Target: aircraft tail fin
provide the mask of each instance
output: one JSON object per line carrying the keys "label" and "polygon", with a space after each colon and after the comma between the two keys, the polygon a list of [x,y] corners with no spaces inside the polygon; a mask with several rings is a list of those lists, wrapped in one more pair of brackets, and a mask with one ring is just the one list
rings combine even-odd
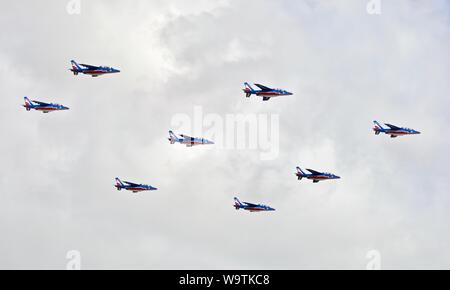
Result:
{"label": "aircraft tail fin", "polygon": [[307,175],[305,173],[298,165],[296,168],[297,170],[297,174],[295,175],[297,175],[299,180],[300,180]]}
{"label": "aircraft tail fin", "polygon": [[237,197],[234,197],[235,205],[234,205],[236,209],[240,209],[238,208],[242,207],[242,203],[240,201]]}
{"label": "aircraft tail fin", "polygon": [[378,121],[374,120],[376,121],[373,121],[375,125],[379,127],[380,129],[384,129],[383,128]]}
{"label": "aircraft tail fin", "polygon": [[25,103],[24,107],[28,109],[26,110],[28,110],[34,106],[32,102],[30,101],[28,97],[25,96],[24,99]]}
{"label": "aircraft tail fin", "polygon": [[81,68],[77,62],[73,60],[72,61],[71,59],[72,69],[76,71],[81,70]]}
{"label": "aircraft tail fin", "polygon": [[383,129],[383,128],[379,122],[375,120],[376,121],[373,121],[375,125],[373,129],[377,135],[380,134],[381,131],[382,133]]}
{"label": "aircraft tail fin", "polygon": [[119,189],[123,187],[124,187],[124,185],[121,180],[117,177],[114,179],[116,180],[116,184],[115,186]]}
{"label": "aircraft tail fin", "polygon": [[244,93],[245,91],[246,97],[250,97],[252,93],[255,93],[255,91],[250,85],[248,82],[245,82],[244,85],[245,88],[243,89]]}
{"label": "aircraft tail fin", "polygon": [[169,132],[169,136],[168,140],[170,141],[170,144],[173,144],[179,141],[179,138],[175,135],[173,131],[170,130]]}
{"label": "aircraft tail fin", "polygon": [[245,82],[244,84],[245,88],[253,92],[255,91],[248,82]]}

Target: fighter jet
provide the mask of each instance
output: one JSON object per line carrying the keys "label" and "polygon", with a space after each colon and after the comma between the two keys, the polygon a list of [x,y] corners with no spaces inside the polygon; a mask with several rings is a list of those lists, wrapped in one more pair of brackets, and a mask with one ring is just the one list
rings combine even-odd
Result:
{"label": "fighter jet", "polygon": [[249,202],[241,202],[236,196],[234,199],[235,203],[234,206],[236,210],[243,209],[252,212],[271,211],[275,211],[275,209],[265,205],[248,203]]}
{"label": "fighter jet", "polygon": [[69,108],[58,104],[50,103],[46,103],[34,100],[32,101],[29,100],[28,97],[24,97],[25,104],[21,106],[25,107],[28,112],[32,109],[39,111],[42,111],[43,113],[47,113],[55,111],[65,110],[69,110]]}
{"label": "fighter jet", "polygon": [[123,189],[136,193],[144,191],[151,191],[156,190],[158,189],[149,185],[139,184],[138,184],[126,181],[123,181],[123,182],[118,178],[117,177],[115,178],[116,182],[115,186],[119,191]]}
{"label": "fighter jet", "polygon": [[384,128],[376,121],[374,121],[375,126],[373,129],[376,135],[379,135],[380,133],[384,133],[388,135],[392,138],[396,138],[397,136],[421,134],[420,132],[412,129],[399,127],[389,124],[384,124],[390,128]]}
{"label": "fighter jet", "polygon": [[174,131],[169,131],[169,136],[168,140],[170,141],[170,144],[174,144],[178,142],[178,143],[186,145],[186,147],[192,147],[198,145],[211,145],[215,143],[213,142],[203,138],[199,138],[191,137],[186,135],[180,134],[181,138],[172,132]]}
{"label": "fighter jet", "polygon": [[68,70],[73,72],[74,75],[78,75],[80,73],[87,74],[85,75],[90,75],[93,77],[97,77],[97,76],[105,74],[118,73],[121,71],[112,67],[96,66],[85,64],[79,64],[73,60],[71,60],[72,68]]}
{"label": "fighter jet", "polygon": [[320,181],[325,180],[336,179],[340,179],[340,177],[330,173],[326,173],[320,172],[310,169],[305,169],[311,173],[306,173],[299,167],[297,167],[297,173],[295,174],[298,178],[298,180],[302,180],[304,178],[308,179],[313,180],[313,183],[317,183]]}
{"label": "fighter jet", "polygon": [[254,84],[261,90],[255,90],[248,84],[250,83],[245,82],[244,84],[245,88],[243,90],[246,95],[247,98],[254,94],[258,96],[262,96],[263,97],[263,101],[267,101],[271,98],[274,97],[292,95],[294,94],[287,91],[279,89],[273,89],[260,84]]}

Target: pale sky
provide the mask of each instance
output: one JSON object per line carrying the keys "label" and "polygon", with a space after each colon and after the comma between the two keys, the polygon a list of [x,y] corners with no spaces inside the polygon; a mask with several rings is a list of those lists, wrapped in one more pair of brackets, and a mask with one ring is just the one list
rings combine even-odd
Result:
{"label": "pale sky", "polygon": [[[366,0],[271,0],[150,0],[81,0],[80,14],[67,13],[67,1],[55,0],[32,1],[18,0],[4,2],[0,11],[0,131],[2,135],[0,146],[0,269],[66,269],[66,252],[79,250],[83,269],[366,269],[368,251],[379,251],[382,269],[450,269],[448,221],[450,217],[449,126],[450,25],[448,0],[381,0],[381,14],[368,14]],[[178,115],[194,117],[195,108],[223,119],[228,115],[278,116],[277,158],[262,160],[260,149],[233,149],[216,146],[190,148],[168,144],[167,135]],[[296,94],[264,102],[255,96],[247,100],[241,90],[245,81],[280,87]],[[113,66],[122,73],[94,78],[69,73],[71,58],[83,63]],[[396,138],[372,134],[373,119],[419,130],[421,135]],[[69,111],[46,114],[23,110],[23,97],[55,102],[71,107]],[[297,165],[335,173],[343,179],[325,182],[298,181],[294,175]],[[160,190],[136,195],[114,189],[114,177],[150,184]],[[245,201],[268,204],[278,211],[253,214],[232,208],[234,195]]]}

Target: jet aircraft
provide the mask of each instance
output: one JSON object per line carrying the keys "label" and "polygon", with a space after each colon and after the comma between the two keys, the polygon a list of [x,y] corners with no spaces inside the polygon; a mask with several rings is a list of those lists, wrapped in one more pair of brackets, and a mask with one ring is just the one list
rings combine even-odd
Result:
{"label": "jet aircraft", "polygon": [[275,209],[268,206],[267,205],[255,204],[250,203],[246,202],[241,202],[236,196],[234,199],[235,203],[234,206],[236,210],[242,209],[245,210],[252,212],[271,211],[275,211]]}
{"label": "jet aircraft", "polygon": [[158,189],[149,185],[139,184],[138,184],[126,181],[123,181],[123,182],[118,178],[117,177],[115,178],[116,182],[115,186],[119,191],[123,189],[136,193],[144,191],[151,191],[156,190]]}
{"label": "jet aircraft", "polygon": [[270,98],[274,97],[292,95],[294,94],[281,89],[273,89],[260,84],[254,84],[261,90],[255,90],[248,84],[250,83],[245,82],[244,84],[245,88],[243,90],[246,95],[246,97],[250,97],[252,95],[261,96],[263,97],[263,101],[267,101],[271,99]]}
{"label": "jet aircraft", "polygon": [[325,180],[336,179],[340,179],[340,177],[330,173],[319,172],[311,169],[305,169],[311,173],[306,173],[299,167],[297,167],[297,171],[295,175],[298,177],[298,180],[302,180],[304,178],[308,179],[313,180],[313,183],[317,183],[320,181]]}
{"label": "jet aircraft", "polygon": [[58,104],[50,103],[46,103],[34,100],[32,101],[27,98],[29,97],[24,97],[25,104],[21,106],[24,106],[28,112],[32,109],[39,111],[42,111],[43,113],[47,113],[55,111],[65,110],[69,110],[69,108]]}
{"label": "jet aircraft", "polygon": [[213,142],[203,138],[199,138],[191,137],[186,135],[180,134],[180,137],[173,133],[173,131],[169,131],[169,136],[168,140],[170,141],[170,144],[174,144],[178,142],[178,143],[186,145],[186,147],[192,147],[198,145],[211,145],[215,143]]}
{"label": "jet aircraft", "polygon": [[388,124],[384,124],[389,127],[387,128],[383,128],[378,121],[374,121],[375,126],[373,129],[376,135],[380,135],[378,134],[383,133],[390,135],[391,138],[395,138],[399,136],[421,134],[420,132],[412,129],[399,127],[394,125]]}
{"label": "jet aircraft", "polygon": [[78,64],[75,60],[71,60],[72,69],[68,69],[73,72],[74,75],[78,75],[80,73],[87,74],[85,75],[90,75],[93,77],[97,77],[97,76],[105,74],[118,73],[121,71],[120,70],[110,67],[100,66],[96,66],[85,64]]}

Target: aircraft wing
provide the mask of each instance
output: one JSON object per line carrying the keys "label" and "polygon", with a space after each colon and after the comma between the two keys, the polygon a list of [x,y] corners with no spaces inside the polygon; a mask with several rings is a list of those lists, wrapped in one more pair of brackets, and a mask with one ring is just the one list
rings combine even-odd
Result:
{"label": "aircraft wing", "polygon": [[192,139],[192,137],[182,134],[180,134],[180,136],[186,139]]}
{"label": "aircraft wing", "polygon": [[87,69],[94,70],[99,68],[100,67],[96,66],[85,64],[79,64],[82,66],[86,67]]}
{"label": "aircraft wing", "polygon": [[319,175],[323,173],[310,169],[305,169],[307,170],[311,173],[317,175]]}
{"label": "aircraft wing", "polygon": [[122,182],[130,186],[140,186],[140,185],[135,183],[124,181]]}
{"label": "aircraft wing", "polygon": [[241,202],[244,204],[249,207],[258,207],[258,205],[246,202]]}
{"label": "aircraft wing", "polygon": [[384,124],[387,126],[391,129],[393,130],[402,129],[394,125],[388,124]]}
{"label": "aircraft wing", "polygon": [[42,106],[47,106],[51,104],[43,102],[42,102],[33,100],[32,102]]}
{"label": "aircraft wing", "polygon": [[255,86],[256,86],[262,90],[265,91],[271,91],[272,89],[260,84],[255,84]]}

